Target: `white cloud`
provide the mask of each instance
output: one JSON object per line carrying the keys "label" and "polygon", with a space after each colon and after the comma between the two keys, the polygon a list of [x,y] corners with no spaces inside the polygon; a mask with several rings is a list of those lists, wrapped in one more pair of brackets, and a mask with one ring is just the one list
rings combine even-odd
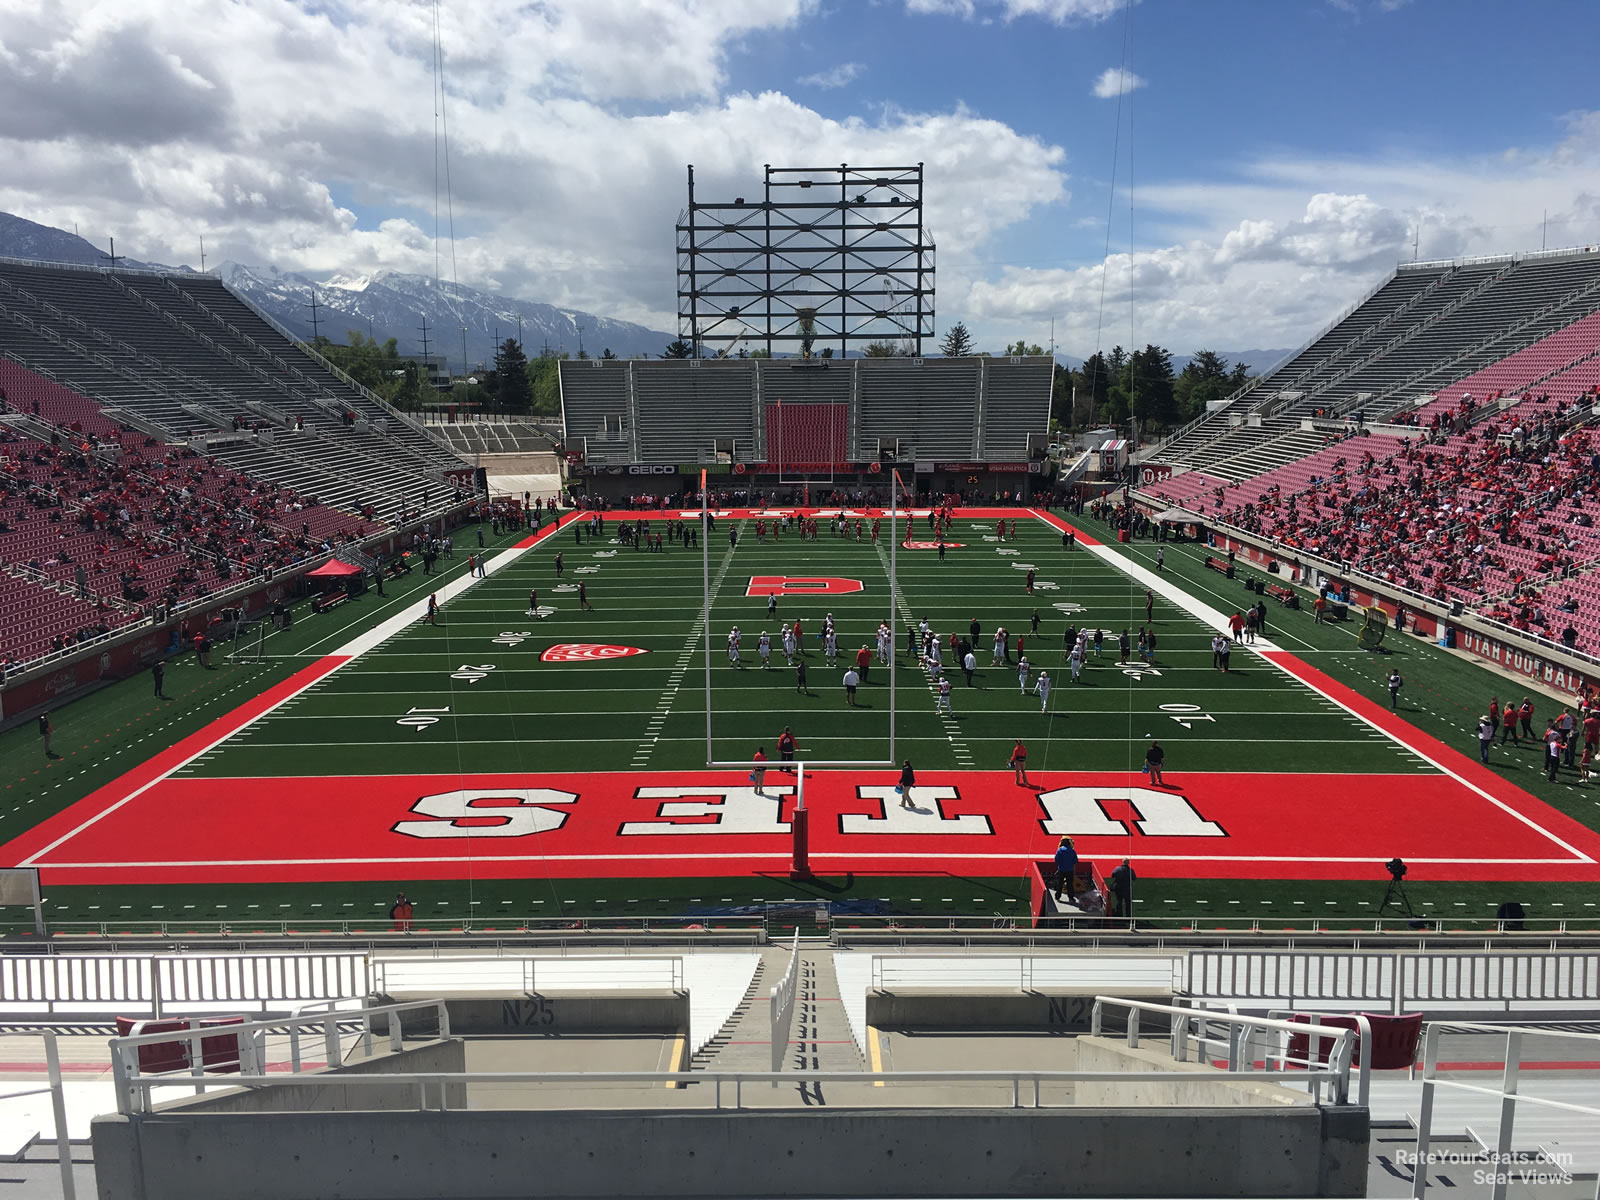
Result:
{"label": "white cloud", "polygon": [[1099,346],[1157,341],[1182,354],[1206,346],[1236,349],[1299,344],[1381,281],[1397,262],[1523,251],[1542,244],[1541,207],[1548,202],[1550,247],[1600,243],[1600,157],[1592,149],[1600,131],[1600,113],[1570,114],[1565,137],[1555,144],[1460,161],[1391,157],[1367,162],[1310,158],[1268,160],[1242,165],[1240,178],[1223,182],[1185,180],[1138,187],[1134,215],[1147,239],[1159,228],[1171,241],[1073,268],[1011,267],[973,284],[963,306],[975,328],[1041,328],[1055,317],[1058,341],[1068,353],[1087,354]]}
{"label": "white cloud", "polygon": [[1114,98],[1146,85],[1147,81],[1133,72],[1122,68],[1107,68],[1096,80],[1093,86],[1093,95],[1101,99]]}
{"label": "white cloud", "polygon": [[846,62],[821,71],[800,77],[796,82],[802,85],[824,89],[837,89],[845,86],[861,76],[865,70],[864,66],[857,62]]}
{"label": "white cloud", "polygon": [[948,15],[970,20],[996,13],[1007,22],[1023,17],[1037,17],[1059,25],[1076,22],[1095,23],[1109,18],[1136,0],[904,0],[909,13],[921,15]]}
{"label": "white cloud", "polygon": [[[47,18],[24,0],[0,0],[6,55],[0,57],[0,210],[118,242],[118,249],[154,261],[193,262],[203,234],[209,256],[314,273],[391,269],[433,273],[434,133],[431,5],[345,0],[336,8],[271,0],[66,0]],[[962,108],[831,119],[778,92],[724,94],[724,66],[742,38],[787,31],[817,9],[814,1],[560,0],[528,8],[515,0],[443,6],[456,260],[464,284],[675,328],[674,223],[685,197],[685,163],[694,163],[702,196],[743,194],[759,185],[762,163],[812,162],[822,147],[829,162],[925,162],[929,181],[927,223],[940,240],[940,284],[975,277],[977,252],[996,232],[1066,197],[1063,150]]]}

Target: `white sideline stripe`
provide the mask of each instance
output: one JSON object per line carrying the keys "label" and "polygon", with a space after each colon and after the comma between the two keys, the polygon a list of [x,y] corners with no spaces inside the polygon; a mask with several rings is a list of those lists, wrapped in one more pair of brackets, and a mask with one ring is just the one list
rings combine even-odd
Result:
{"label": "white sideline stripe", "polygon": [[[545,855],[464,855],[429,857],[372,857],[217,860],[162,860],[127,862],[60,862],[47,864],[54,869],[79,869],[190,868],[198,865],[243,867],[264,866],[404,865],[516,863],[765,860],[791,862],[790,851],[733,852],[639,853],[620,846],[616,852],[596,854]],[[1322,857],[1299,855],[1268,856],[1140,854],[1142,861],[1199,863],[1217,862],[1371,864],[1372,856]],[[1406,861],[1414,864],[1503,866],[1514,865],[1575,865],[1571,859],[1415,858]],[[925,851],[873,851],[811,852],[810,859],[913,861],[928,857]],[[1028,856],[1015,853],[937,853],[940,860],[1016,862]],[[1041,856],[1050,849],[1047,838],[1040,846]]]}
{"label": "white sideline stripe", "polygon": [[[1411,745],[1398,735],[1371,723],[1350,707],[1296,674],[1290,667],[1263,654],[1261,650],[1276,650],[1286,654],[1294,653],[1265,640],[1252,644],[1240,644],[1238,648],[1254,653],[1266,663],[1340,708],[1405,751],[1428,763],[1469,790],[1566,851],[1579,863],[1591,864],[1595,860],[1524,814],[1449,768],[1418,747]],[[1102,544],[1083,546],[1086,550],[1190,614],[1212,623],[1220,631],[1228,629],[1228,618],[1219,611],[1192,598],[1140,564]],[[1028,509],[1032,515],[1050,525],[1037,510]]]}
{"label": "white sideline stripe", "polygon": [[[36,866],[41,858],[181,770],[300,696],[310,688],[326,680],[357,657],[417,622],[426,612],[428,602],[425,598],[402,610],[367,633],[359,636],[320,658],[349,656],[266,709],[226,732],[191,755],[94,815],[26,859],[19,865]],[[485,564],[485,573],[491,574],[536,547],[537,543],[526,547],[506,549]],[[469,589],[479,580],[469,574],[438,589],[442,604]],[[549,528],[561,528],[559,523]]]}

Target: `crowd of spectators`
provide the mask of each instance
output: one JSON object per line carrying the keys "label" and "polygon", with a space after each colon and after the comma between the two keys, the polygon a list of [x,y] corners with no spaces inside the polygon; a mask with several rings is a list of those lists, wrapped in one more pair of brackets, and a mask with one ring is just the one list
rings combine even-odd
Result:
{"label": "crowd of spectators", "polygon": [[1158,495],[1295,550],[1336,562],[1439,601],[1458,601],[1545,637],[1575,644],[1582,632],[1538,602],[1542,587],[1600,562],[1600,437],[1585,423],[1600,397],[1600,385],[1570,399],[1529,394],[1505,409],[1467,395],[1424,412],[1422,432],[1415,438],[1356,437],[1242,484],[1179,477],[1153,489]]}
{"label": "crowd of spectators", "polygon": [[7,403],[0,392],[0,408],[33,419],[0,427],[0,564],[13,576],[39,589],[41,602],[61,595],[75,601],[71,625],[30,626],[25,636],[9,639],[0,653],[11,665],[98,636],[119,625],[205,599],[227,586],[275,573],[381,529],[370,517],[334,510],[292,490],[251,479],[193,451],[80,414],[53,425],[33,401],[24,409]]}

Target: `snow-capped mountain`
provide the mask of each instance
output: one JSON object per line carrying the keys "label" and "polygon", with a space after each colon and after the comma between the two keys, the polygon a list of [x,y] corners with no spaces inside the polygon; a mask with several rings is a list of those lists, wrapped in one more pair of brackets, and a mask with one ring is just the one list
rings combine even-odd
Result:
{"label": "snow-capped mountain", "polygon": [[[522,343],[530,358],[546,348],[576,356],[580,348],[597,358],[608,348],[617,356],[658,355],[677,335],[584,312],[502,296],[402,272],[337,272],[322,279],[227,261],[212,272],[298,337],[313,336],[312,300],[317,300],[315,329],[335,342],[344,342],[352,329],[382,339],[395,338],[403,355],[423,352],[423,325],[427,327],[427,352],[453,372],[461,370],[465,327],[465,357],[472,370],[493,361],[496,338],[518,337],[520,317]],[[68,232],[0,212],[0,256],[93,266],[106,266],[108,251]],[[119,255],[119,267],[160,267]],[[160,269],[188,272],[186,267]]]}
{"label": "snow-capped mountain", "polygon": [[216,272],[225,283],[298,336],[310,338],[314,330],[337,342],[344,342],[351,331],[397,340],[403,354],[421,354],[425,335],[429,356],[443,359],[453,372],[461,369],[465,328],[465,357],[472,370],[492,361],[497,339],[520,336],[527,355],[536,357],[545,347],[575,356],[580,349],[597,358],[606,348],[619,357],[659,354],[676,335],[588,313],[493,294],[415,274],[382,271],[371,274],[339,272],[320,280],[301,274],[267,270],[226,262]]}

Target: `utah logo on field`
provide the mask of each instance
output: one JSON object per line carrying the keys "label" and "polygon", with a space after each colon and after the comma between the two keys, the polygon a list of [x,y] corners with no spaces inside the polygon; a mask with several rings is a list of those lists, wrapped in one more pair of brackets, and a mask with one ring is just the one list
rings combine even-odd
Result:
{"label": "utah logo on field", "polygon": [[565,663],[603,661],[648,653],[644,648],[606,644],[574,643],[564,643],[550,646],[540,656],[540,662]]}

